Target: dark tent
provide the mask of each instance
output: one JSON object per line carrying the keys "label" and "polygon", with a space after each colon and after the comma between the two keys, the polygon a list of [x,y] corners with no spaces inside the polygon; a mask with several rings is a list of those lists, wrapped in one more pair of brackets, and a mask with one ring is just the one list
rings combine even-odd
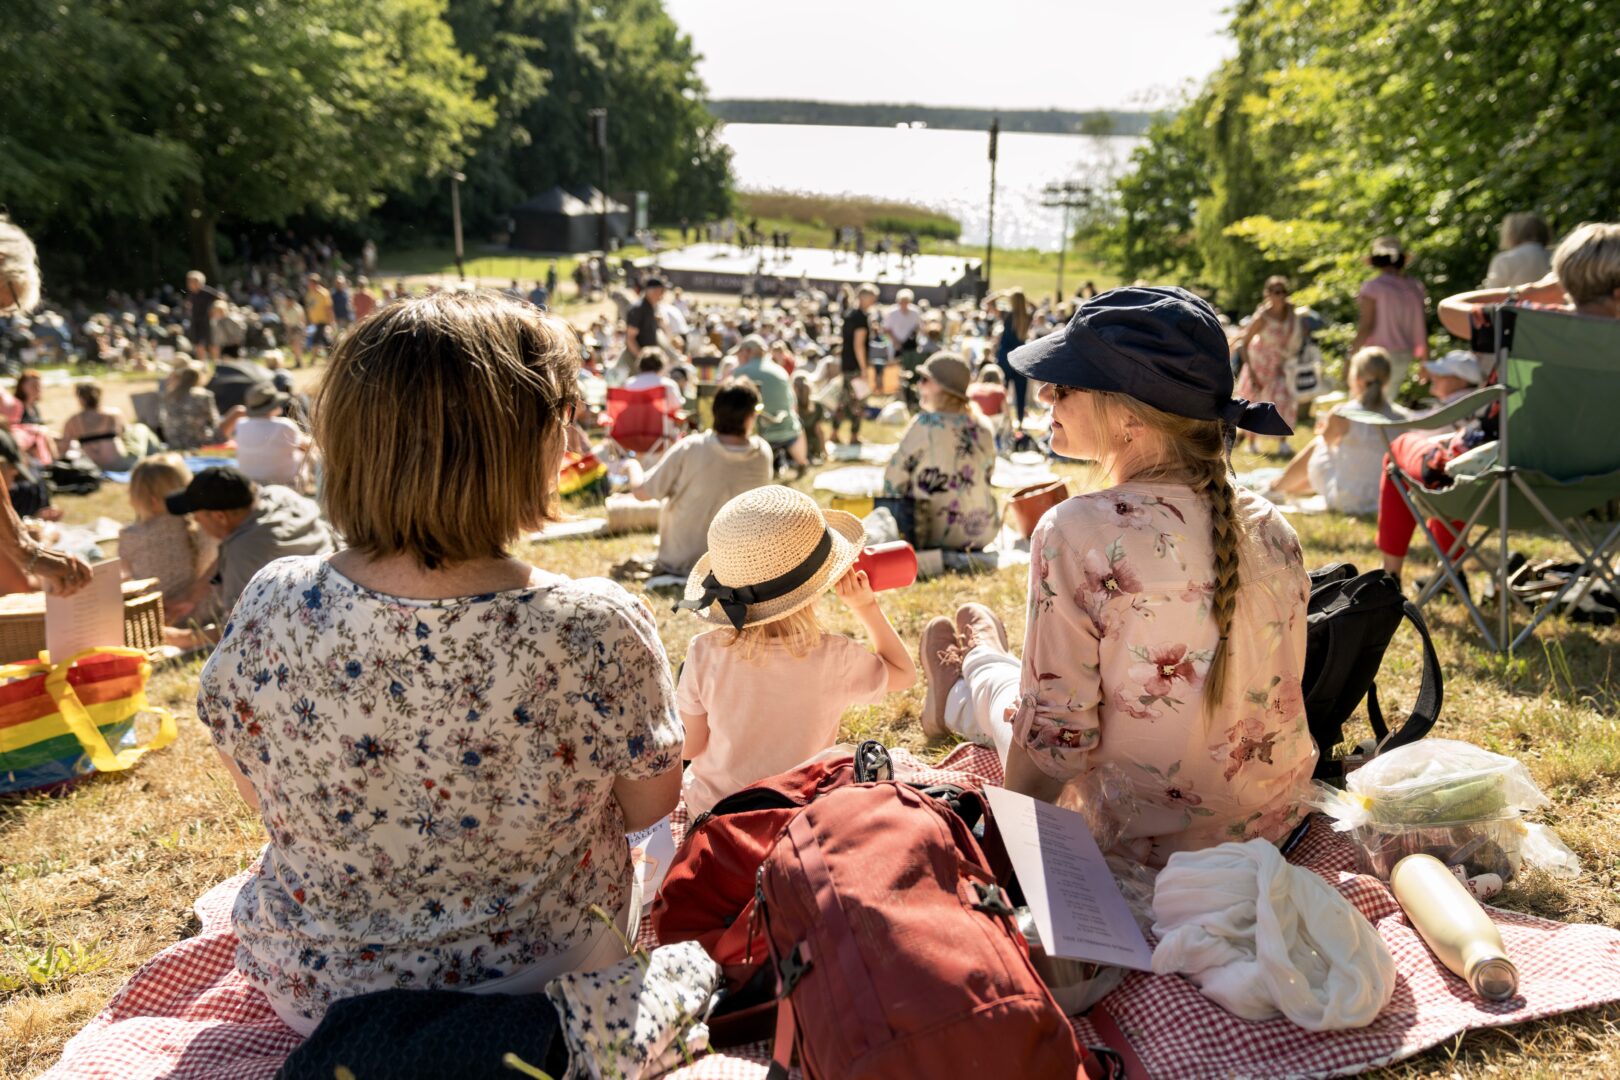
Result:
{"label": "dark tent", "polygon": [[[600,197],[597,189],[588,186],[572,189],[557,187],[533,197],[511,210],[514,228],[510,245],[515,249],[549,252],[581,252],[599,250]],[[622,243],[629,238],[632,219],[630,210],[625,204],[609,198],[607,202],[608,234]]]}

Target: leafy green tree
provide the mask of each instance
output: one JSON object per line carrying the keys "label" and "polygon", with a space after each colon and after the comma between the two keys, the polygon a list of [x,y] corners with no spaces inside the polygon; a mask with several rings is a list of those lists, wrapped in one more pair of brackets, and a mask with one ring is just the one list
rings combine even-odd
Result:
{"label": "leafy green tree", "polygon": [[1253,304],[1263,275],[1281,270],[1305,285],[1300,296],[1338,319],[1353,315],[1355,286],[1368,273],[1361,259],[1374,236],[1394,232],[1414,252],[1414,271],[1436,296],[1471,287],[1483,276],[1504,213],[1538,209],[1560,233],[1587,219],[1614,219],[1620,157],[1609,151],[1620,131],[1620,51],[1607,9],[1592,0],[1464,3],[1452,0],[1242,0],[1231,15],[1238,54],[1219,69],[1177,121],[1156,126],[1137,158],[1137,172],[1120,184],[1121,220],[1162,228],[1162,236],[1125,244],[1117,222],[1109,236],[1113,257],[1123,266],[1169,266],[1168,237],[1183,236],[1185,205],[1196,202],[1194,252],[1179,260],[1181,269],[1231,307]]}
{"label": "leafy green tree", "polygon": [[[227,0],[79,0],[59,7],[23,0],[28,8],[0,52],[0,90],[8,103],[7,146],[28,147],[31,153],[0,167],[0,197],[51,224],[82,226],[90,212],[154,217],[178,211],[184,221],[193,264],[217,276],[216,231],[220,220],[277,223],[301,212],[348,220],[364,214],[394,188],[457,165],[467,136],[493,119],[492,108],[472,95],[478,68],[456,49],[441,0],[256,0],[252,8]],[[60,112],[15,106],[38,92],[69,105]],[[108,71],[91,74],[85,93],[69,77],[108,59]],[[106,51],[86,52],[86,41],[107,43]],[[63,33],[58,14],[72,22],[73,37]],[[131,167],[148,158],[156,166],[144,172]],[[4,63],[25,56],[26,68]],[[18,74],[35,81],[15,86]]]}

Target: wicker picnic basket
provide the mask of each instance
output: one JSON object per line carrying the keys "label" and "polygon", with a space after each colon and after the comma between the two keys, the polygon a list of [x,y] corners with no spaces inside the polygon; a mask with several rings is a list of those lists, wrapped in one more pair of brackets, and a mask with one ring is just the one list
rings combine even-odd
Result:
{"label": "wicker picnic basket", "polygon": [[[46,647],[45,616],[45,598],[42,592],[0,595],[0,664],[35,659]],[[150,649],[163,645],[164,609],[157,578],[122,582],[124,609],[124,645],[129,648]]]}

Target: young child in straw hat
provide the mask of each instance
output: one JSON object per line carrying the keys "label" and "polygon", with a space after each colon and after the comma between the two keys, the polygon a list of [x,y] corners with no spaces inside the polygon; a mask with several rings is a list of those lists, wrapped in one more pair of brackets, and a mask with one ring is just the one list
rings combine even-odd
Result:
{"label": "young child in straw hat", "polygon": [[[708,529],[708,550],[691,573],[681,606],[720,628],[697,636],[689,647],[677,687],[676,704],[686,728],[684,755],[691,763],[684,780],[685,804],[694,816],[711,808],[718,800],[757,781],[791,769],[836,743],[842,712],[851,705],[876,703],[889,693],[908,689],[916,680],[916,670],[907,650],[881,609],[864,572],[852,569],[864,539],[859,519],[838,510],[823,511],[809,495],[774,484],[733,497],[720,511]],[[816,602],[830,587],[851,610],[872,639],[871,652],[849,637],[823,631],[816,614]]]}

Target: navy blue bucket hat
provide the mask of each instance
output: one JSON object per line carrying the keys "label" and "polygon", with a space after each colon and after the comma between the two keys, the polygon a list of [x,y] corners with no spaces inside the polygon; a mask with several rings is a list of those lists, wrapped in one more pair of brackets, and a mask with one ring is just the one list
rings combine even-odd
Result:
{"label": "navy blue bucket hat", "polygon": [[1233,380],[1228,341],[1214,310],[1206,301],[1177,286],[1127,286],[1103,292],[1083,302],[1063,331],[1047,335],[1014,350],[1007,359],[1012,368],[1028,378],[1058,386],[1119,393],[1170,414],[1205,420],[1220,420],[1247,431],[1269,436],[1289,436],[1294,430],[1270,402],[1252,403],[1232,397]]}

